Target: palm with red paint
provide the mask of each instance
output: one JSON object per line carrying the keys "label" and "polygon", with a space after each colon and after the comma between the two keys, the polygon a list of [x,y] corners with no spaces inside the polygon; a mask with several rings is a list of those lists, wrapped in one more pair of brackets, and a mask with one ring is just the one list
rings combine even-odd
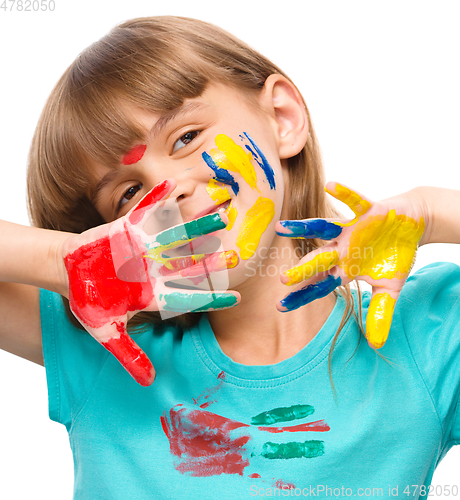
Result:
{"label": "palm with red paint", "polygon": [[209,276],[213,272],[227,269],[237,264],[237,257],[235,252],[223,252],[197,256],[165,257],[164,252],[184,245],[199,237],[224,228],[228,221],[219,214],[212,214],[196,220],[170,228],[153,235],[148,235],[144,229],[146,223],[175,187],[175,181],[166,180],[156,186],[126,215],[111,223],[96,227],[66,240],[62,253],[68,277],[70,309],[89,333],[115,356],[129,373],[142,385],[150,385],[154,380],[155,372],[152,364],[146,355],[127,333],[126,326],[129,319],[140,311],[174,311],[183,312],[221,309],[238,304],[239,294],[230,291],[214,292],[178,289],[166,286],[168,281],[185,277]]}

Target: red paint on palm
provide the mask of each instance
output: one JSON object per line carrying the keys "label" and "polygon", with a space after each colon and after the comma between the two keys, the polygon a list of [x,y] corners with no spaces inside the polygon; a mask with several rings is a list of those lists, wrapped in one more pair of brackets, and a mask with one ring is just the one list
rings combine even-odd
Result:
{"label": "red paint on palm", "polygon": [[144,386],[147,386],[153,383],[155,376],[155,371],[149,359],[146,355],[137,345],[126,332],[125,327],[123,323],[117,323],[117,329],[120,333],[120,337],[111,339],[107,342],[101,344],[112,353],[137,382]]}
{"label": "red paint on palm", "polygon": [[[112,260],[110,241],[108,236],[84,245],[65,257],[65,263],[69,278],[69,301],[73,312],[84,324],[92,328],[99,328],[110,322],[115,318],[126,315],[130,311],[138,311],[144,309],[153,300],[153,287],[155,280],[151,278],[142,282],[135,281],[131,282],[123,281],[117,277]],[[142,259],[142,271],[148,276],[148,267],[147,259]],[[132,261],[138,262],[137,258]]]}
{"label": "red paint on palm", "polygon": [[[69,300],[72,311],[84,325],[93,329],[98,329],[108,324],[112,324],[113,318],[126,316],[128,312],[143,310],[149,305],[153,298],[154,278],[147,279],[148,275],[148,263],[141,256],[128,261],[130,274],[135,272],[140,279],[144,273],[144,280],[127,282],[119,279],[115,270],[111,254],[110,238],[107,236],[94,242],[82,246],[65,258],[65,263],[69,278]],[[117,330],[122,332],[119,338],[112,338],[101,344],[113,353],[123,366],[134,378],[140,385],[148,385],[153,382],[155,372],[152,364],[145,354],[125,332],[125,326],[121,331],[117,323]]]}

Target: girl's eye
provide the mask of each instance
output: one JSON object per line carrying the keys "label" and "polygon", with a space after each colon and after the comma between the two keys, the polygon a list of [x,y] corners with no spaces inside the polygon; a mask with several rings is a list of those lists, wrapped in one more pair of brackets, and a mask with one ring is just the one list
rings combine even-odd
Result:
{"label": "girl's eye", "polygon": [[142,184],[138,184],[129,188],[124,194],[119,203],[119,209],[135,196],[136,193],[141,190],[143,186]]}
{"label": "girl's eye", "polygon": [[180,137],[180,139],[176,141],[173,147],[173,153],[174,153],[185,146],[191,142],[198,136],[200,132],[198,131],[190,131]]}

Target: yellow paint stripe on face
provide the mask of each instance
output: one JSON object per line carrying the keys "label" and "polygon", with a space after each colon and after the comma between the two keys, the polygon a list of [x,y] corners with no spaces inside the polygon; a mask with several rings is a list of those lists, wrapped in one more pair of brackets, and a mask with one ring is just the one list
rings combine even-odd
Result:
{"label": "yellow paint stripe on face", "polygon": [[392,320],[396,300],[391,297],[388,293],[377,293],[372,299],[369,306],[366,323],[366,337],[369,343],[373,345],[375,348],[379,348],[383,346],[387,340]]}
{"label": "yellow paint stripe on face", "polygon": [[292,285],[297,284],[322,272],[327,271],[336,265],[339,261],[339,255],[337,251],[327,251],[317,255],[311,260],[299,266],[294,267],[285,272],[284,275],[290,278],[286,285]]}
{"label": "yellow paint stripe on face", "polygon": [[359,194],[343,185],[337,183],[334,191],[329,190],[325,187],[325,191],[333,196],[340,201],[348,205],[351,210],[355,213],[356,217],[351,221],[347,223],[333,222],[337,225],[343,227],[348,227],[354,224],[359,216],[367,213],[372,206],[370,202],[362,198]]}
{"label": "yellow paint stripe on face", "polygon": [[229,221],[226,227],[228,231],[232,229],[236,220],[238,213],[236,209],[233,205],[231,202],[229,206],[225,211]]}
{"label": "yellow paint stripe on face", "polygon": [[253,206],[248,210],[244,219],[240,226],[238,236],[236,240],[236,244],[240,249],[240,255],[241,259],[246,260],[253,256],[256,250],[262,235],[274,217],[275,211],[275,207],[273,201],[268,198],[259,197]]}
{"label": "yellow paint stripe on face", "polygon": [[207,191],[212,200],[214,201],[215,205],[219,205],[232,198],[231,197],[226,187],[224,187],[214,179],[210,179],[206,188]]}
{"label": "yellow paint stripe on face", "polygon": [[244,149],[227,136],[223,134],[216,135],[215,144],[220,149],[212,149],[210,152],[211,157],[218,166],[225,169],[239,173],[241,175],[251,188],[255,188],[257,184],[257,178],[255,170],[251,162],[252,157],[251,153],[246,153]]}

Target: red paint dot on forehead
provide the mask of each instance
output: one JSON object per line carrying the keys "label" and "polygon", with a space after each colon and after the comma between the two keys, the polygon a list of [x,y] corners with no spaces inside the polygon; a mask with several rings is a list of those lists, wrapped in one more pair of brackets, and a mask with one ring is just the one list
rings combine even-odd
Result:
{"label": "red paint dot on forehead", "polygon": [[122,161],[123,165],[130,165],[136,163],[141,160],[144,155],[147,146],[145,145],[138,145],[134,147],[124,155]]}

